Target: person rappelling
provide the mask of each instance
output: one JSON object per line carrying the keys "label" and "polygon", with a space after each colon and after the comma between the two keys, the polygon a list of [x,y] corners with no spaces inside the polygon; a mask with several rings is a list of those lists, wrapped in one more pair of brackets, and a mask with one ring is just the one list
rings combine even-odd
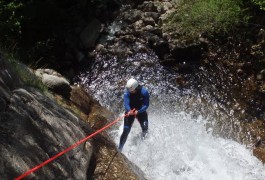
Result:
{"label": "person rappelling", "polygon": [[144,87],[138,84],[137,80],[136,80],[132,78],[127,81],[125,92],[124,95],[124,103],[126,117],[125,115],[124,119],[124,125],[123,132],[120,138],[120,141],[118,149],[122,151],[124,145],[130,132],[132,125],[134,121],[135,117],[137,118],[142,130],[142,138],[145,138],[147,134],[148,130],[148,115],[146,111],[148,109],[149,105],[149,95],[148,90]]}

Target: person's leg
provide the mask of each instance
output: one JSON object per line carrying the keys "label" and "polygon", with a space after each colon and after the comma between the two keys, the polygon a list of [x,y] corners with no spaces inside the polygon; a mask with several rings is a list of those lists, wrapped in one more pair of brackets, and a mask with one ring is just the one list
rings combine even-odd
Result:
{"label": "person's leg", "polygon": [[147,112],[144,112],[139,114],[138,113],[137,118],[141,126],[142,130],[142,138],[145,138],[148,131],[148,117]]}
{"label": "person's leg", "polygon": [[124,127],[123,132],[120,138],[119,149],[121,152],[122,150],[124,145],[127,139],[129,133],[131,129],[131,127],[134,121],[135,117],[136,116],[128,116],[130,117],[125,117],[124,120]]}

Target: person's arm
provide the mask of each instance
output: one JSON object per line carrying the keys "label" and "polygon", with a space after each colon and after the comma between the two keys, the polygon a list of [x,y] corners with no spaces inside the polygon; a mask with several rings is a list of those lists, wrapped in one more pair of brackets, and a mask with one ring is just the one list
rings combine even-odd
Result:
{"label": "person's arm", "polygon": [[146,111],[149,106],[149,95],[148,91],[144,88],[142,88],[142,92],[144,99],[144,105],[141,107],[142,108],[138,110],[138,113],[142,113],[142,112]]}
{"label": "person's arm", "polygon": [[125,111],[128,112],[131,110],[130,104],[130,100],[128,92],[125,92],[124,95],[124,103]]}

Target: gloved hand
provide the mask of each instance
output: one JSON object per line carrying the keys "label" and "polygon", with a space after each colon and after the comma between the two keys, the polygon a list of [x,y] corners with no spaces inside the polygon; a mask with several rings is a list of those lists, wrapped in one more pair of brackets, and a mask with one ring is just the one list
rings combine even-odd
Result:
{"label": "gloved hand", "polygon": [[136,110],[134,110],[131,115],[134,116],[136,116],[138,113],[138,111]]}
{"label": "gloved hand", "polygon": [[138,113],[138,111],[134,109],[132,110],[131,110],[126,114],[129,116],[136,116]]}

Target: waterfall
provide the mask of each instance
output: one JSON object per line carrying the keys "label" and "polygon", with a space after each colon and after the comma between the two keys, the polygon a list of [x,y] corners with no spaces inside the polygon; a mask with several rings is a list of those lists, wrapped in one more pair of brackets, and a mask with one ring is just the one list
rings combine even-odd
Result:
{"label": "waterfall", "polygon": [[[150,106],[148,110],[149,118],[149,132],[146,140],[141,140],[140,136],[141,130],[139,123],[135,120],[127,141],[122,152],[130,160],[142,169],[145,173],[148,179],[167,180],[183,179],[184,180],[219,180],[261,180],[265,179],[265,167],[257,158],[253,156],[250,148],[240,144],[232,139],[224,136],[231,129],[218,126],[218,122],[231,117],[227,117],[218,111],[217,105],[213,101],[210,103],[203,103],[200,96],[193,92],[192,89],[184,90],[177,86],[176,79],[179,75],[166,69],[159,64],[156,56],[152,53],[148,54],[140,53],[132,56],[126,59],[120,59],[116,57],[108,58],[98,55],[93,65],[85,72],[80,73],[77,81],[86,87],[97,99],[100,103],[118,116],[124,112],[123,105],[123,95],[125,83],[130,77],[134,77],[144,86],[150,91]],[[121,120],[116,128],[109,133],[117,145],[123,128],[123,123]],[[217,133],[214,132],[222,132],[222,135]]]}

